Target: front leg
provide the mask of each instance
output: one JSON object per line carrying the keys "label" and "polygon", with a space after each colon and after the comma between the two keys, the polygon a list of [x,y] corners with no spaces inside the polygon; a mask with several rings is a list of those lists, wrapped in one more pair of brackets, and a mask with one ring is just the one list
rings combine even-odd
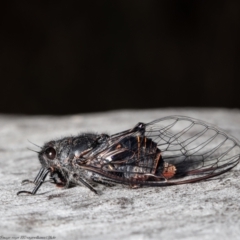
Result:
{"label": "front leg", "polygon": [[21,191],[17,192],[17,195],[24,193],[32,195],[35,195],[40,187],[44,183],[45,179],[50,172],[50,169],[42,168],[41,168],[39,172],[34,181],[27,180],[23,180],[22,184],[34,183],[35,185],[34,189],[31,191]]}

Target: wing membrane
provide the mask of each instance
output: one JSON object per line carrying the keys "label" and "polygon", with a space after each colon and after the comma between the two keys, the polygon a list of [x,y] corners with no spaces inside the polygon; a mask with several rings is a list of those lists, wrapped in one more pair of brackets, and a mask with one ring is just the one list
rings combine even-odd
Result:
{"label": "wing membrane", "polygon": [[111,136],[105,148],[99,153],[91,157],[101,164],[97,168],[90,160],[88,165],[82,167],[117,182],[133,185],[142,185],[163,186],[195,182],[216,176],[227,172],[239,163],[240,153],[240,148],[237,140],[216,127],[201,121],[191,118],[180,116],[171,116],[156,120],[147,124],[140,123],[134,128]]}

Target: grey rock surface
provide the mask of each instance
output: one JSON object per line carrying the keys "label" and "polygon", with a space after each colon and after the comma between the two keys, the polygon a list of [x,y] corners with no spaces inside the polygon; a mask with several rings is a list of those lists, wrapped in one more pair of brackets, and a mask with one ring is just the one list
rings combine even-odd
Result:
{"label": "grey rock surface", "polygon": [[200,119],[218,126],[240,140],[240,110],[212,109],[160,109],[141,111],[131,110],[57,117],[53,116],[28,116],[0,115],[0,205],[1,220],[0,225],[0,239],[121,239],[212,239],[240,239],[240,195],[239,166],[214,180],[163,188],[155,187],[133,189],[120,185],[109,187],[98,185],[97,188],[102,194],[96,195],[84,187],[78,187],[62,190],[49,183],[44,184],[36,196],[16,195],[19,190],[33,189],[31,185],[21,186],[21,180],[26,179],[34,179],[40,167],[36,153],[26,148],[38,149],[27,140],[40,145],[52,139],[59,138],[69,135],[75,135],[84,131],[115,133],[130,128],[140,121],[147,122],[170,115],[184,115]]}

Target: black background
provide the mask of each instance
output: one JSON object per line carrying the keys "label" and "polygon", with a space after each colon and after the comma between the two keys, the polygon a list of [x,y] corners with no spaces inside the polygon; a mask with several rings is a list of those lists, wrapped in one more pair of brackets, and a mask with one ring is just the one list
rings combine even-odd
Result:
{"label": "black background", "polygon": [[217,107],[240,108],[239,85],[240,41],[239,37],[240,25],[240,1],[136,1],[7,1],[0,8],[0,24],[1,28],[0,45],[0,78],[1,84],[0,113],[45,114],[66,114],[132,108],[189,107]]}

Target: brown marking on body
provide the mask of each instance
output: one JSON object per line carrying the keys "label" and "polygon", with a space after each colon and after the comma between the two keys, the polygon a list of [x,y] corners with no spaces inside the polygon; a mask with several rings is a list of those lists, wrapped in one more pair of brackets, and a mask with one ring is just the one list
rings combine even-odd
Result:
{"label": "brown marking on body", "polygon": [[116,149],[118,149],[122,148],[122,145],[120,144],[119,143],[116,147]]}
{"label": "brown marking on body", "polygon": [[138,159],[140,159],[140,146],[141,148],[140,136],[137,136],[138,148]]}
{"label": "brown marking on body", "polygon": [[177,170],[175,166],[166,162],[164,162],[164,168],[162,174],[165,179],[169,179],[173,177],[175,175],[176,171]]}
{"label": "brown marking on body", "polygon": [[154,174],[156,173],[158,167],[161,160],[162,160],[161,156],[161,152],[158,148],[157,150],[156,157],[155,158],[153,167],[151,173]]}

